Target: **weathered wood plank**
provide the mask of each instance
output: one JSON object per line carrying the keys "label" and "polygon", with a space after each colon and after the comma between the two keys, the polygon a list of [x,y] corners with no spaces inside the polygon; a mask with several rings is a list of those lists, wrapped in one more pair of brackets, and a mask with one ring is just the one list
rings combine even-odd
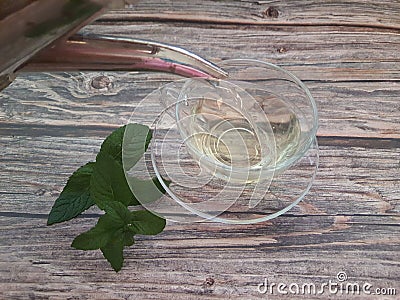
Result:
{"label": "weathered wood plank", "polygon": [[[369,283],[376,287],[390,287],[399,289],[399,231],[393,229],[386,217],[309,216],[295,219],[283,216],[270,222],[253,226],[230,226],[213,224],[172,226],[156,237],[138,237],[135,246],[125,251],[126,267],[118,275],[111,271],[99,252],[83,252],[69,248],[69,243],[75,235],[87,229],[95,220],[77,220],[72,223],[46,228],[43,220],[36,220],[20,218],[1,218],[2,241],[0,266],[2,282],[0,292],[8,299],[59,297],[76,297],[81,299],[83,294],[102,299],[171,299],[172,295],[176,299],[240,298],[266,298],[257,292],[257,285],[267,277],[271,282],[297,283],[301,284],[309,282],[319,285],[330,280],[337,282],[336,274],[341,271],[347,272],[349,282]],[[313,295],[307,295],[306,299],[314,299]],[[353,298],[362,300],[364,295]]]}
{"label": "weathered wood plank", "polygon": [[[75,74],[33,74],[20,77],[0,95],[0,123],[4,130],[11,124],[19,124],[25,127],[31,124],[58,126],[93,126],[114,126],[125,124],[130,118],[132,113],[139,102],[158,87],[177,78],[169,75],[144,73],[77,73]],[[349,82],[333,83],[325,82],[306,82],[316,100],[319,111],[319,136],[365,137],[372,138],[400,138],[400,82],[358,82],[356,84]],[[107,89],[96,89],[91,86],[91,81],[98,76],[107,76],[113,84]],[[148,122],[145,115],[136,115],[134,121],[144,123]]]}
{"label": "weathered wood plank", "polygon": [[380,28],[399,28],[400,18],[400,2],[386,0],[377,2],[369,1],[342,1],[338,0],[326,2],[297,0],[293,1],[278,1],[274,0],[262,1],[245,0],[239,1],[186,1],[182,0],[176,1],[144,1],[126,0],[127,4],[131,3],[130,10],[114,11],[105,15],[100,21],[156,21],[160,22],[177,21],[226,24],[261,25],[274,25],[319,26],[335,24],[351,26],[360,26]]}
{"label": "weathered wood plank", "polygon": [[[312,189],[305,199],[305,203],[291,212],[299,215],[306,214],[367,214],[378,215],[385,214],[392,215],[400,212],[400,183],[398,179],[400,175],[400,148],[381,149],[377,148],[348,147],[329,145],[320,147],[320,164],[318,173]],[[28,128],[25,136],[2,137],[2,156],[0,160],[0,193],[3,200],[0,206],[0,212],[16,212],[47,213],[71,173],[81,165],[94,159],[103,138],[71,137],[47,137],[43,136],[31,137]]]}

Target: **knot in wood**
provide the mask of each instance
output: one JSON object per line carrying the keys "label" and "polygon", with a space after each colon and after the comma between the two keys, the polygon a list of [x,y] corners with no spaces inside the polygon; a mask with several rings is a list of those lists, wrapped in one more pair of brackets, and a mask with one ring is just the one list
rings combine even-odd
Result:
{"label": "knot in wood", "polygon": [[205,285],[208,286],[212,286],[215,282],[215,280],[211,277],[207,277],[205,281]]}
{"label": "knot in wood", "polygon": [[283,47],[281,47],[277,49],[277,52],[282,53],[283,53],[287,52],[287,48]]}
{"label": "knot in wood", "polygon": [[101,89],[108,88],[112,83],[111,79],[109,77],[102,75],[101,75],[92,79],[91,84],[92,87],[96,89]]}
{"label": "knot in wood", "polygon": [[275,7],[271,6],[269,8],[265,10],[264,14],[268,17],[273,18],[278,18],[279,14],[279,12]]}

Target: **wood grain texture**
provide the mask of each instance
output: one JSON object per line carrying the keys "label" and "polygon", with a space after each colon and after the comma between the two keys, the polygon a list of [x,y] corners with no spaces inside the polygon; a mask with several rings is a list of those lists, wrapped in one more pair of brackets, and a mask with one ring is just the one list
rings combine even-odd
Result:
{"label": "wood grain texture", "polygon": [[[347,272],[350,282],[367,282],[376,287],[398,287],[399,265],[398,255],[399,235],[398,226],[386,217],[312,216],[297,217],[283,216],[269,223],[248,227],[235,227],[216,225],[204,225],[168,226],[168,230],[153,238],[139,237],[134,247],[125,251],[125,267],[118,275],[111,271],[99,252],[84,252],[71,249],[69,243],[75,235],[90,227],[95,220],[77,220],[73,224],[59,225],[50,229],[45,227],[43,219],[19,219],[15,224],[15,218],[2,218],[3,249],[0,270],[4,280],[1,285],[3,294],[7,299],[34,298],[60,299],[64,296],[81,299],[172,299],[223,299],[266,298],[257,292],[257,286],[267,276],[271,281],[303,284],[310,281],[319,284],[334,279],[339,270]],[[212,285],[206,283],[208,278],[214,279]],[[365,295],[353,297],[355,299],[365,299]],[[306,299],[317,299],[309,294]],[[6,250],[13,250],[8,255]]]}
{"label": "wood grain texture", "polygon": [[[311,191],[306,197],[305,201],[309,201],[310,206],[300,206],[290,212],[327,214],[331,215],[340,214],[367,214],[378,215],[385,214],[392,215],[400,212],[399,194],[400,190],[400,184],[398,180],[400,176],[400,146],[388,149],[357,147],[346,147],[334,145],[324,146],[322,141],[320,147],[320,162],[318,174]],[[0,193],[4,200],[2,204],[2,212],[30,212],[35,214],[48,213],[54,200],[61,191],[68,177],[75,169],[89,161],[93,161],[102,141],[101,137],[90,137],[90,132],[82,132],[83,136],[61,137],[45,128],[42,132],[42,136],[32,137],[28,127],[23,135],[3,136],[2,140],[7,143],[7,147],[3,147],[0,168],[1,179]],[[101,135],[107,136],[108,131],[104,130]]]}
{"label": "wood grain texture", "polygon": [[125,0],[128,5],[132,2],[132,10],[110,12],[101,18],[102,22],[151,21],[165,22],[170,21],[184,21],[190,23],[197,22],[209,24],[211,23],[251,25],[272,25],[323,26],[335,24],[342,26],[356,26],[399,29],[400,18],[398,12],[400,12],[400,2],[387,0],[378,2],[353,0],[347,1],[305,1],[301,0],[289,1],[262,0],[258,1],[249,0],[233,1],[186,1],[182,0],[176,1],[159,1],[155,0],[139,2],[132,0]]}
{"label": "wood grain texture", "polygon": [[[159,86],[177,78],[171,75],[139,72],[125,73],[112,72],[29,74],[20,77],[0,94],[0,299],[290,299],[290,296],[258,294],[257,286],[266,278],[275,283],[313,283],[317,285],[336,280],[336,273],[343,271],[349,276],[347,282],[369,283],[374,287],[397,288],[396,296],[358,295],[350,297],[335,295],[297,295],[301,299],[398,299],[400,292],[400,68],[400,1],[394,1],[299,1],[151,1],[139,1],[129,9],[111,12],[83,31],[152,39],[182,46],[216,62],[228,58],[249,57],[273,62],[293,72],[308,85],[317,103],[319,114],[320,167],[312,190],[301,203],[289,212],[271,221],[249,226],[231,226],[207,223],[179,225],[169,224],[164,232],[154,237],[138,237],[135,245],[125,251],[125,266],[119,274],[114,273],[99,252],[76,251],[69,246],[74,237],[92,226],[96,221],[99,211],[92,208],[79,219],[49,227],[45,225],[48,212],[70,174],[79,166],[94,159],[102,140],[113,128],[126,123],[140,100]],[[100,89],[92,82],[105,75],[111,84]],[[136,116],[137,122],[147,122],[146,115]]]}
{"label": "wood grain texture", "polygon": [[[162,85],[177,77],[159,74],[151,75],[144,73],[124,73],[106,73],[58,74],[33,74],[19,78],[6,90],[1,94],[0,123],[5,129],[10,126],[35,124],[61,126],[106,126],[110,127],[125,124],[129,119],[140,101],[150,93]],[[344,82],[336,83],[328,82],[308,81],[307,84],[317,103],[319,114],[319,136],[329,136],[400,139],[400,82]],[[101,90],[91,87],[91,81],[100,76],[107,76],[113,84],[109,87]],[[146,115],[138,115],[135,121],[145,123]]]}

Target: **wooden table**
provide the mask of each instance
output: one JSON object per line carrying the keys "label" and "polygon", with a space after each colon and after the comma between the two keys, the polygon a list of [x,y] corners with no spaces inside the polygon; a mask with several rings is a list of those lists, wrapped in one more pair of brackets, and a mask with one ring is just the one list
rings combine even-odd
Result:
{"label": "wooden table", "polygon": [[[102,140],[114,128],[125,123],[136,104],[147,94],[170,79],[167,75],[143,72],[123,73],[114,72],[88,73],[27,74],[20,77],[0,94],[0,147],[1,153],[0,178],[0,299],[179,299],[234,298],[241,299],[295,297],[281,294],[275,288],[274,295],[258,293],[258,285],[267,278],[270,283],[294,284],[339,282],[336,276],[340,271],[348,275],[347,283],[370,284],[372,293],[377,288],[396,289],[397,296],[336,295],[325,290],[323,295],[296,295],[304,299],[399,299],[400,287],[400,3],[396,1],[329,1],[323,4],[313,1],[169,1],[141,1],[125,11],[111,12],[83,31],[151,39],[181,46],[215,62],[227,58],[255,58],[275,63],[291,71],[306,83],[316,100],[319,111],[318,141],[320,146],[320,165],[316,180],[310,192],[296,208],[272,221],[250,226],[231,226],[215,224],[169,225],[163,233],[154,237],[138,237],[136,244],[125,252],[125,266],[118,275],[111,269],[99,251],[82,252],[69,247],[73,237],[94,225],[96,220],[91,211],[80,219],[50,227],[46,226],[47,214],[70,174],[79,166],[94,158]],[[99,78],[103,78],[105,85],[99,85]]]}

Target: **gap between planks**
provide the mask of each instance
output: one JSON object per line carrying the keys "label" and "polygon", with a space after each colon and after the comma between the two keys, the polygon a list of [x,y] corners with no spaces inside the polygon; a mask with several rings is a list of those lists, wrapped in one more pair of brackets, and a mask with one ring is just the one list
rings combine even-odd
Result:
{"label": "gap between planks", "polygon": [[178,17],[159,17],[152,14],[147,15],[133,16],[125,17],[120,19],[107,17],[108,16],[103,17],[95,22],[94,25],[129,24],[136,22],[146,22],[173,23],[196,24],[205,24],[209,26],[214,25],[225,25],[248,26],[258,26],[262,27],[266,26],[271,27],[336,27],[359,28],[366,28],[383,30],[398,31],[400,30],[400,26],[379,24],[361,23],[356,24],[351,22],[311,22],[307,23],[303,22],[288,22],[266,21],[255,21],[235,19],[226,19],[202,18],[194,19],[196,18],[182,16]]}
{"label": "gap between planks", "polygon": [[[56,137],[60,136],[60,132],[64,132],[64,136],[73,137],[79,137],[83,136],[92,137],[99,137],[108,135],[113,130],[114,130],[120,126],[94,125],[77,126],[65,125],[62,126],[58,125],[24,124],[19,124],[0,122],[1,129],[0,136],[27,136],[31,137],[38,136],[51,136]],[[361,137],[349,136],[343,136],[323,135],[317,133],[317,141],[320,146],[332,146],[355,147],[361,147],[375,149],[383,149],[400,148],[400,138]]]}

